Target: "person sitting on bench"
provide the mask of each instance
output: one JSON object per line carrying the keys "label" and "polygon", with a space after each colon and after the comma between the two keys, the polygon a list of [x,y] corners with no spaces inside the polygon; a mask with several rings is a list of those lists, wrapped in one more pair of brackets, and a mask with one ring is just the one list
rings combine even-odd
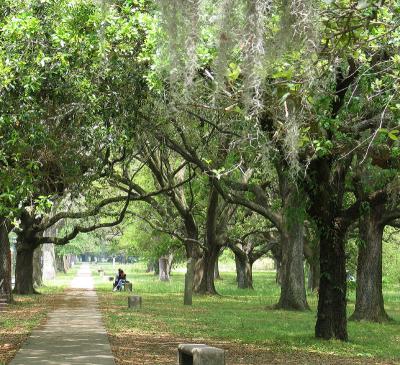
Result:
{"label": "person sitting on bench", "polygon": [[115,278],[115,280],[113,286],[113,291],[120,291],[124,285],[126,281],[126,275],[123,271],[122,269],[118,269],[118,273]]}

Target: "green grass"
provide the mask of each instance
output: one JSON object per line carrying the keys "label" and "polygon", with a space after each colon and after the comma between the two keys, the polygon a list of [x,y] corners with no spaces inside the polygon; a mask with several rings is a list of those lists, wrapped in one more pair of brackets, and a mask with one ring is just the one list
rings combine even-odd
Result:
{"label": "green grass", "polygon": [[[96,286],[102,300],[102,306],[105,311],[106,326],[110,332],[116,334],[127,330],[154,333],[163,332],[183,337],[201,339],[225,340],[267,347],[279,352],[301,351],[349,357],[372,357],[396,361],[400,359],[400,285],[385,287],[385,301],[387,312],[395,321],[385,324],[348,322],[349,342],[316,340],[313,336],[316,314],[317,297],[313,294],[308,296],[308,301],[311,307],[311,311],[300,313],[272,309],[272,305],[277,302],[280,288],[275,284],[274,272],[254,272],[254,290],[240,290],[236,288],[234,272],[222,272],[223,280],[216,283],[217,289],[221,296],[196,296],[192,307],[182,306],[184,273],[173,273],[171,282],[162,283],[154,275],[144,273],[144,267],[140,264],[122,266],[128,275],[128,279],[133,282],[134,292],[143,297],[144,306],[140,311],[134,312],[127,309],[127,293],[110,293],[111,283],[105,278],[100,278],[96,272],[99,266],[105,269],[107,275],[114,275],[111,264],[93,266]],[[354,292],[350,292],[349,296],[348,315],[354,310]]]}

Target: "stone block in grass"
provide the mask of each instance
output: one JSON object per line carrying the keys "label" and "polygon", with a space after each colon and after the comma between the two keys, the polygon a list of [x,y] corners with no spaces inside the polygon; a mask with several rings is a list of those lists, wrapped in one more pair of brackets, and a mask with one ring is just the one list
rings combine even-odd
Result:
{"label": "stone block in grass", "polygon": [[225,365],[225,350],[209,346],[202,344],[180,344],[178,347],[178,365]]}
{"label": "stone block in grass", "polygon": [[142,297],[140,296],[132,296],[128,297],[128,308],[135,310],[140,309],[142,305]]}

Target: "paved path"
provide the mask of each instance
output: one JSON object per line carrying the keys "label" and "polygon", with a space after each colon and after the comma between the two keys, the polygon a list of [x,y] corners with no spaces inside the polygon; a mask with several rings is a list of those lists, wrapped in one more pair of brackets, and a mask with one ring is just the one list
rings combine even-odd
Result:
{"label": "paved path", "polygon": [[62,306],[49,314],[47,323],[34,331],[9,365],[35,365],[39,364],[58,365],[115,365],[106,333],[98,307],[97,295],[93,289],[93,282],[88,264],[83,264],[71,285],[72,290],[66,292],[64,302]]}

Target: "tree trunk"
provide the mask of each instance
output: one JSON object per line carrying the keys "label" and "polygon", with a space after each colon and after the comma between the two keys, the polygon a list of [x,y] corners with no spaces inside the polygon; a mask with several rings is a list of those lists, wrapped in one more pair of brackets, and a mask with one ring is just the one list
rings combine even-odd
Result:
{"label": "tree trunk", "polygon": [[159,276],[160,272],[159,269],[160,269],[158,260],[154,260],[154,276]]}
{"label": "tree trunk", "polygon": [[221,275],[220,277],[219,264],[219,257],[218,257],[215,263],[214,272],[214,279],[217,280],[222,280]]}
{"label": "tree trunk", "polygon": [[346,310],[346,292],[347,288],[346,284],[345,251],[345,233],[339,229],[333,220],[331,227],[320,227],[321,234],[320,247],[320,282],[317,321],[315,328],[316,337],[320,338],[329,339],[334,338],[346,341],[348,340]]}
{"label": "tree trunk", "polygon": [[[184,301],[184,305],[192,305],[192,299],[197,277],[200,275],[196,271],[196,265],[201,259],[201,252],[197,245],[194,244],[194,240],[197,240],[197,227],[193,226],[194,227],[188,227],[187,230],[188,237],[192,237],[185,242],[186,253],[187,257],[187,270],[185,276]],[[200,282],[200,280],[197,281]]]}
{"label": "tree trunk", "polygon": [[33,260],[33,283],[34,287],[38,288],[38,287],[42,286],[43,282],[42,260],[42,246],[38,246],[34,251]]}
{"label": "tree trunk", "polygon": [[219,250],[214,246],[213,249],[204,253],[202,258],[198,260],[195,264],[195,286],[194,291],[198,294],[205,294],[214,295],[218,294],[215,287],[214,274],[215,267],[215,263],[217,259]]}
{"label": "tree trunk", "polygon": [[62,259],[63,261],[63,269],[66,274],[71,267],[72,254],[71,256],[71,254],[66,254],[68,255],[63,255]]}
{"label": "tree trunk", "polygon": [[207,248],[203,253],[202,260],[196,263],[196,274],[202,274],[200,281],[195,283],[195,292],[201,294],[208,294],[213,295],[217,294],[214,281],[214,275],[215,265],[219,255],[220,249],[217,239],[217,217],[219,198],[219,194],[217,190],[213,185],[210,189],[207,211],[206,228],[206,236],[205,243]]}
{"label": "tree trunk", "polygon": [[242,256],[235,253],[236,272],[237,282],[238,288],[243,289],[253,289],[252,270],[252,265],[249,260],[247,256],[248,255],[243,254]]}
{"label": "tree trunk", "polygon": [[54,280],[56,276],[56,272],[57,270],[55,253],[54,246],[53,244],[44,244],[43,246],[42,244],[43,258],[43,279],[44,281],[49,280]]}
{"label": "tree trunk", "polygon": [[0,294],[5,295],[8,303],[12,302],[12,294],[11,273],[12,269],[10,244],[8,234],[8,229],[6,219],[1,218],[0,221],[0,281],[3,280],[2,286],[1,284],[0,289]]}
{"label": "tree trunk", "polygon": [[318,260],[314,261],[310,260],[309,264],[308,283],[308,289],[311,291],[315,291],[319,289],[320,271],[320,265]]}
{"label": "tree trunk", "polygon": [[356,304],[354,314],[349,318],[352,320],[364,320],[374,322],[384,322],[390,319],[384,308],[384,301],[382,291],[382,239],[384,227],[381,223],[384,207],[370,207],[369,211],[359,220],[359,231],[361,240],[361,244],[359,248],[357,270]]}
{"label": "tree trunk", "polygon": [[149,260],[147,264],[146,273],[149,273],[154,271],[154,264],[153,260]]}
{"label": "tree trunk", "polygon": [[57,271],[60,272],[66,273],[64,262],[64,257],[62,254],[61,256],[57,255],[56,257],[56,261]]}
{"label": "tree trunk", "polygon": [[168,256],[168,272],[169,276],[171,276],[172,268],[173,265],[171,264],[173,264],[174,256],[171,252]]}
{"label": "tree trunk", "polygon": [[303,258],[303,230],[304,226],[303,221],[296,225],[293,221],[293,226],[288,233],[288,235],[281,234],[282,255],[281,272],[281,290],[279,302],[277,304],[275,308],[289,310],[300,310],[300,311],[309,309],[306,297]]}
{"label": "tree trunk", "polygon": [[350,210],[343,209],[346,177],[352,158],[345,159],[339,163],[333,160],[329,156],[315,159],[311,163],[309,169],[310,180],[306,186],[310,199],[309,212],[315,223],[319,241],[320,259],[320,278],[318,308],[317,319],[315,327],[315,335],[318,338],[348,341],[346,307],[346,293],[347,289],[346,276],[345,236],[349,226],[358,213],[357,205],[352,206]]}
{"label": "tree trunk", "polygon": [[32,294],[36,293],[33,286],[33,258],[34,250],[31,246],[19,248],[17,244],[16,272],[15,273],[15,282],[14,293],[19,294]]}
{"label": "tree trunk", "polygon": [[275,279],[277,285],[278,283],[279,287],[282,283],[282,268],[281,261],[276,259],[274,259],[274,261],[276,272]]}
{"label": "tree trunk", "polygon": [[168,281],[170,280],[169,271],[169,256],[167,255],[159,258],[159,280],[162,281]]}
{"label": "tree trunk", "polygon": [[275,307],[279,309],[304,311],[309,309],[306,296],[303,259],[304,251],[304,197],[296,186],[284,172],[280,172],[279,177],[283,213],[282,216],[282,225],[280,230],[281,238],[282,261],[281,262],[281,291],[279,300]]}
{"label": "tree trunk", "polygon": [[184,305],[192,305],[193,288],[194,272],[194,263],[193,259],[189,257],[187,261],[187,270],[185,276],[184,298]]}

